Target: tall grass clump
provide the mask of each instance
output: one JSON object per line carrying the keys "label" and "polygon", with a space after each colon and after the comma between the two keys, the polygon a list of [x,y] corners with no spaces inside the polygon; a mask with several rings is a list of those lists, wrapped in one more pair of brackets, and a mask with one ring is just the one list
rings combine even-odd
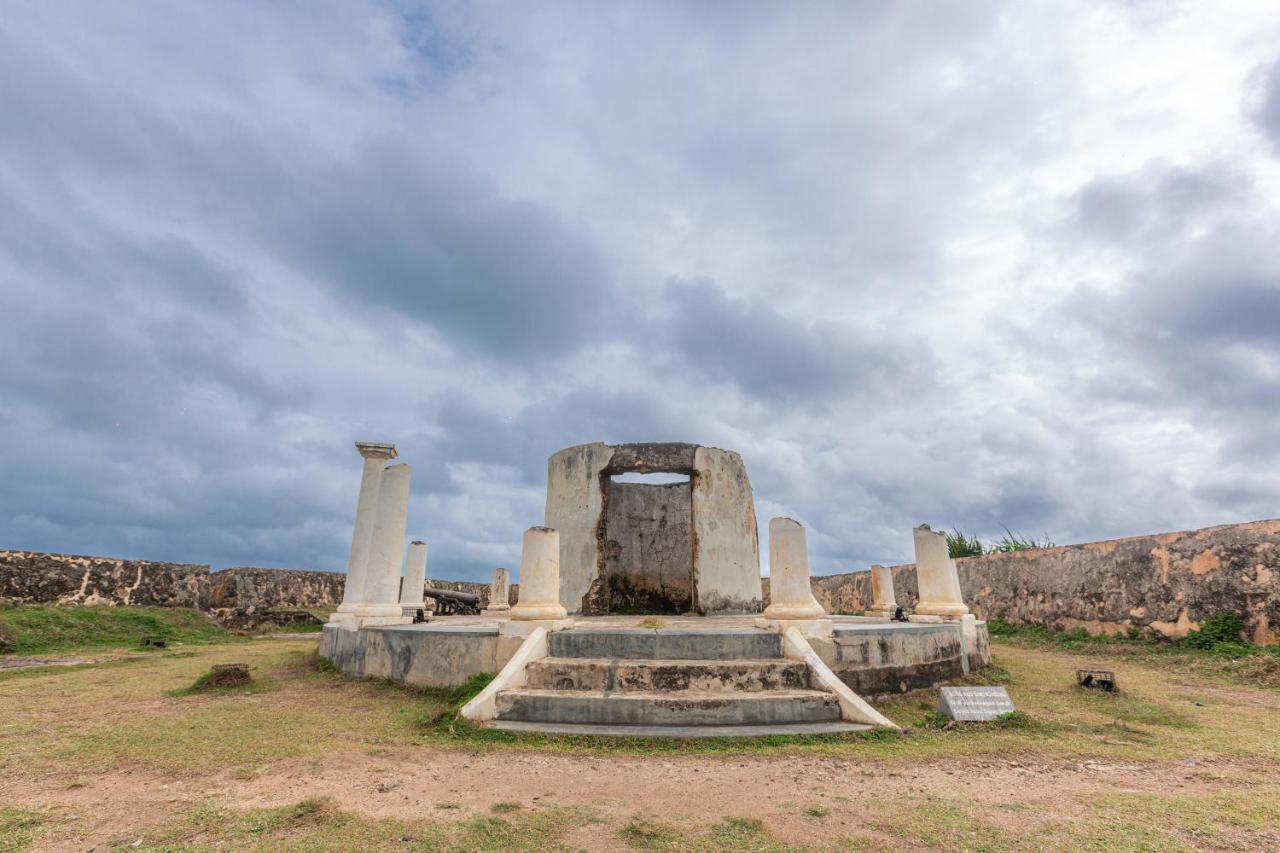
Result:
{"label": "tall grass clump", "polygon": [[1011,531],[1006,527],[1003,537],[995,543],[988,546],[988,553],[1010,553],[1022,551],[1051,548],[1056,547],[1046,534],[1043,540],[1038,540],[1033,537],[1024,537]]}
{"label": "tall grass clump", "polygon": [[950,558],[981,556],[984,552],[984,547],[977,537],[968,537],[957,529],[953,528],[953,530],[945,533]]}

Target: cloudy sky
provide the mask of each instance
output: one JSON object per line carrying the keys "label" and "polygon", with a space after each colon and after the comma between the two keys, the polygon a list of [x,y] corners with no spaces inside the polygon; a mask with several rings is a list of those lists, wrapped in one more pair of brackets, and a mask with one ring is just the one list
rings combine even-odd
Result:
{"label": "cloudy sky", "polygon": [[353,440],[394,441],[414,471],[409,533],[431,541],[433,577],[483,578],[494,565],[517,566],[521,530],[541,521],[547,456],[586,441],[689,441],[739,450],[753,479],[759,521],[788,514],[807,524],[817,574],[910,559],[910,526],[923,521],[994,538],[1005,527],[1064,543],[1280,516],[1280,2],[687,3],[4,2],[0,16],[0,547],[237,565],[344,568],[360,468]]}

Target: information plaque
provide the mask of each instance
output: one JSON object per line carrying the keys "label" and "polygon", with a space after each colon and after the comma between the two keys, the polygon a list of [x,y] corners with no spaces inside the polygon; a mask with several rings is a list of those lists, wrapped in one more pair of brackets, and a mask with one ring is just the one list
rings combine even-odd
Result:
{"label": "information plaque", "polygon": [[940,689],[939,712],[950,719],[958,721],[990,721],[1003,714],[1009,713],[1015,710],[1012,702],[1005,688],[990,686],[976,687],[944,687]]}

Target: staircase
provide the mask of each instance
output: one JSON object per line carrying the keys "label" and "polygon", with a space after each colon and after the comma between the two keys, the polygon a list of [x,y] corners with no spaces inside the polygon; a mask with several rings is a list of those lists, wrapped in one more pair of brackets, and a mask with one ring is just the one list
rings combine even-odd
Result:
{"label": "staircase", "polygon": [[752,628],[691,629],[577,628],[549,635],[547,657],[528,663],[524,687],[497,692],[495,728],[578,734],[685,737],[846,732],[865,730],[868,726],[843,722],[836,695],[814,687],[807,664],[784,658],[781,635]]}

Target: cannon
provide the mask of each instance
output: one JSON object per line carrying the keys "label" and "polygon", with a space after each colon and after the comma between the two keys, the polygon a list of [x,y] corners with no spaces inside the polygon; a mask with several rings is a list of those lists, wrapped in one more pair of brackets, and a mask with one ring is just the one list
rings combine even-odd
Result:
{"label": "cannon", "polygon": [[480,600],[477,594],[428,588],[423,591],[425,596],[433,599],[436,603],[437,615],[480,615]]}

